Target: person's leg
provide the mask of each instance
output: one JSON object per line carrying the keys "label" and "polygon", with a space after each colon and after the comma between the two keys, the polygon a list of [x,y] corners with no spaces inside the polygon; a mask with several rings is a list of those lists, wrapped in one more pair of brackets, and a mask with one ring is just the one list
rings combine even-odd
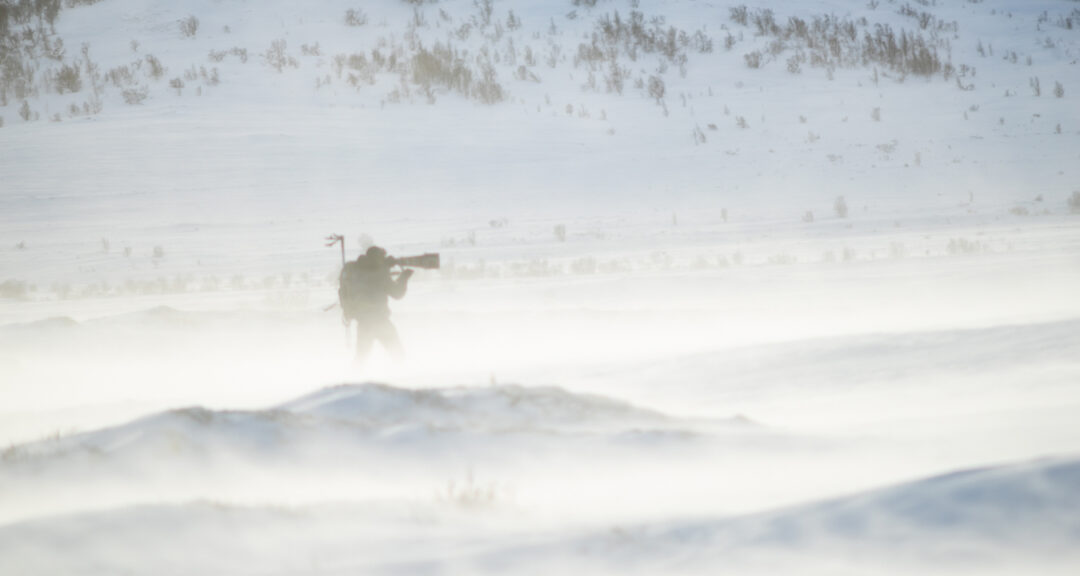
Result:
{"label": "person's leg", "polygon": [[362,368],[365,364],[370,353],[376,336],[370,323],[359,321],[356,324],[356,355],[354,359],[354,367]]}
{"label": "person's leg", "polygon": [[377,338],[381,344],[387,351],[396,363],[400,363],[404,361],[404,349],[401,343],[400,338],[395,326],[389,320],[385,320],[379,327]]}

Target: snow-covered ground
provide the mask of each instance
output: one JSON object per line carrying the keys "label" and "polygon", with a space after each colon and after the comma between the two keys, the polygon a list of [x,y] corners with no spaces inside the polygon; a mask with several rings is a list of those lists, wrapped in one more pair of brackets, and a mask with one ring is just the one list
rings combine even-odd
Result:
{"label": "snow-covered ground", "polygon": [[[1080,561],[1080,106],[1080,6],[1071,1],[950,0],[715,3],[702,0],[457,0],[346,2],[100,0],[4,3],[0,81],[0,574],[314,573],[1074,573]],[[371,240],[397,255],[441,252],[442,270],[418,272],[393,314],[409,354],[404,366],[377,355],[364,373],[355,371],[335,301],[340,252],[323,244],[330,233],[345,234],[350,258]]]}

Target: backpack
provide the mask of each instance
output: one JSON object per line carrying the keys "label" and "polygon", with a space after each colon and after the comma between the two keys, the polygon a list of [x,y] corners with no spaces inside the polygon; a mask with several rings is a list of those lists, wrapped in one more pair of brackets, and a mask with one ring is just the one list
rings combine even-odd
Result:
{"label": "backpack", "polygon": [[380,270],[368,262],[366,256],[361,256],[355,261],[347,262],[342,269],[339,279],[339,300],[345,320],[357,319],[362,316],[386,307],[384,290],[380,290]]}

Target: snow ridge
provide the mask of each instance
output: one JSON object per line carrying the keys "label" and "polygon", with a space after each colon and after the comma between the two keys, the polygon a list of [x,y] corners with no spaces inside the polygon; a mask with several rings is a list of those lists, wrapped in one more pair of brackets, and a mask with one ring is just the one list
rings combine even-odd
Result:
{"label": "snow ridge", "polygon": [[[417,433],[440,435],[467,433],[495,437],[508,433],[612,434],[614,438],[647,438],[653,429],[672,429],[680,433],[665,438],[687,438],[693,435],[678,428],[691,426],[662,414],[601,396],[572,393],[557,387],[529,387],[514,385],[436,389],[406,389],[383,384],[370,383],[336,385],[265,410],[212,410],[198,406],[168,410],[117,427],[41,441],[12,449],[39,456],[84,452],[117,455],[130,452],[137,454],[186,453],[204,454],[216,450],[241,450],[272,455],[291,446],[334,436],[361,441],[401,438]],[[729,423],[744,428],[749,422],[737,418]]]}

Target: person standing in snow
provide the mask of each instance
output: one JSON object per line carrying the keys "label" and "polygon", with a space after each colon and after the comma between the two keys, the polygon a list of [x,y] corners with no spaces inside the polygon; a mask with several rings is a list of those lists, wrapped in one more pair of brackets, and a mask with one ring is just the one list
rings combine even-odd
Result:
{"label": "person standing in snow", "polygon": [[395,280],[390,269],[396,263],[392,258],[388,258],[386,250],[377,246],[371,246],[366,253],[343,267],[339,281],[339,297],[343,312],[343,319],[346,325],[356,321],[356,350],[355,365],[363,367],[375,341],[379,342],[397,362],[402,360],[404,354],[397,330],[390,320],[389,298],[400,299],[405,295],[408,282],[414,271],[406,267]]}

